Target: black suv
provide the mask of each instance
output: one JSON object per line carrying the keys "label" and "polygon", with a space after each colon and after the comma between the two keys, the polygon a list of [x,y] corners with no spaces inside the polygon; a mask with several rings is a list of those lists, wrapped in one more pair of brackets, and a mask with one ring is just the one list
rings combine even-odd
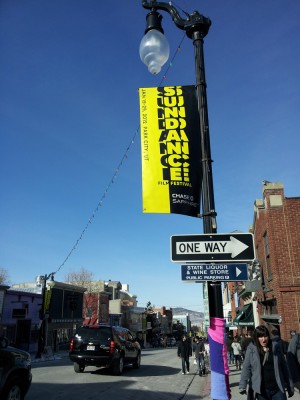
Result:
{"label": "black suv", "polygon": [[32,377],[31,370],[31,359],[30,354],[24,351],[8,346],[8,342],[6,338],[1,337],[0,340],[0,400],[23,400],[31,384]]}
{"label": "black suv", "polygon": [[70,346],[69,357],[74,363],[74,368],[75,372],[83,372],[86,366],[105,367],[109,367],[114,375],[121,375],[125,364],[131,364],[135,368],[139,368],[141,360],[141,350],[140,345],[130,331],[124,327],[104,325],[99,325],[86,325],[79,327],[71,341]]}

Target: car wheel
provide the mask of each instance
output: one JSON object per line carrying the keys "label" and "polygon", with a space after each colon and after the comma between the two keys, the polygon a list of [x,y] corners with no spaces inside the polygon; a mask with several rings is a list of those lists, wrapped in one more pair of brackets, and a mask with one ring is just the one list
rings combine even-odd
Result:
{"label": "car wheel", "polygon": [[121,356],[120,357],[117,361],[116,359],[113,367],[113,374],[116,375],[121,375],[123,373],[124,365],[124,358],[125,357]]}
{"label": "car wheel", "polygon": [[84,372],[85,366],[76,362],[74,362],[74,370],[77,374],[78,373]]}
{"label": "car wheel", "polygon": [[22,400],[24,399],[23,386],[21,381],[16,376],[8,381],[6,386],[3,392],[3,400]]}
{"label": "car wheel", "polygon": [[133,363],[133,368],[137,369],[140,368],[141,360],[141,353],[138,353],[138,354],[134,362]]}

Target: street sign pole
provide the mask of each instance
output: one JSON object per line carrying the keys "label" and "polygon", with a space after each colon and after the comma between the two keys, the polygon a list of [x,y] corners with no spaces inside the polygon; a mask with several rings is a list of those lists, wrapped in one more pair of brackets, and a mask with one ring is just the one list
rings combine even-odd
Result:
{"label": "street sign pole", "polygon": [[[210,19],[207,18],[195,11],[185,20],[181,18],[176,8],[171,3],[151,1],[143,0],[143,7],[156,12],[158,9],[166,11],[171,15],[173,20],[180,29],[184,29],[188,37],[193,40],[196,78],[195,86],[197,95],[198,105],[200,136],[199,146],[201,150],[202,188],[202,194],[201,198],[202,204],[202,209],[203,227],[204,233],[216,233],[217,231],[212,170],[212,160],[211,156],[208,114],[204,57],[204,38],[208,33],[211,23]],[[209,309],[212,329],[220,322],[224,323],[221,286],[220,282],[208,282],[208,289]],[[215,378],[220,375],[220,368],[216,368],[216,364],[212,364],[211,373],[211,394],[212,400],[220,396],[216,392],[219,388],[220,380]],[[223,349],[214,344],[210,346],[211,352],[211,359],[215,360],[223,357]],[[223,399],[226,392],[222,386],[221,390]],[[222,341],[225,348],[225,336]],[[227,378],[226,387],[230,383]],[[211,319],[218,319],[221,321],[216,321]]]}
{"label": "street sign pole", "polygon": [[[203,173],[202,186],[202,207],[203,231],[205,234],[217,232],[217,227],[214,195],[211,152],[208,113],[205,68],[203,42],[203,35],[200,31],[195,33],[194,42],[196,85],[200,123],[201,149],[202,173]],[[223,306],[221,286],[221,282],[208,282],[208,292],[209,310],[210,318],[223,318]]]}

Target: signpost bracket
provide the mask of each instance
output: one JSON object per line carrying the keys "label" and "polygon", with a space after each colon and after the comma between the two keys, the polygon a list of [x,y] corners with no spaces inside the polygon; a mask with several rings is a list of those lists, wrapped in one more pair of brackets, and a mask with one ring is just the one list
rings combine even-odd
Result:
{"label": "signpost bracket", "polygon": [[217,216],[217,212],[214,210],[212,210],[206,213],[200,214],[199,213],[199,218],[201,218],[209,216],[215,217]]}

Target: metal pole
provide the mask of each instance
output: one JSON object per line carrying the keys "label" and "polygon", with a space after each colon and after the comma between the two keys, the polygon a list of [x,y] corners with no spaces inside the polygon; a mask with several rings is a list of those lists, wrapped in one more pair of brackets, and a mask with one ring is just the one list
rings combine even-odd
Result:
{"label": "metal pole", "polygon": [[[205,234],[217,232],[216,217],[214,198],[211,155],[209,129],[206,87],[203,42],[203,37],[200,31],[195,31],[192,37],[194,46],[195,60],[196,83],[196,87],[198,102],[198,107],[200,122],[201,148],[201,156],[203,176],[202,189],[202,202],[203,224],[203,230]],[[223,310],[221,284],[220,282],[208,282],[208,295],[210,318],[214,317],[223,318]]]}
{"label": "metal pole", "polygon": [[45,346],[45,312],[44,310],[45,306],[46,286],[47,280],[48,278],[46,274],[43,278],[42,297],[42,306],[40,312],[41,325],[39,330],[38,341],[38,350],[37,348],[36,358],[41,358],[41,354],[43,353]]}
{"label": "metal pole", "polygon": [[36,355],[36,358],[41,358],[41,356],[47,345],[48,325],[48,320],[46,320],[45,308],[46,304],[46,296],[47,282],[50,278],[53,280],[54,273],[52,273],[48,275],[44,275],[43,279],[42,296],[42,306],[40,312],[41,325],[39,330],[38,341],[38,347]]}
{"label": "metal pole", "polygon": [[[186,31],[187,36],[193,40],[195,59],[196,83],[200,128],[200,138],[202,171],[203,175],[202,182],[202,208],[203,228],[204,234],[213,234],[217,232],[216,217],[214,198],[210,142],[208,116],[203,44],[203,39],[208,32],[211,23],[210,19],[201,15],[196,11],[189,15],[187,19],[182,19],[177,10],[171,3],[161,2],[154,0],[142,0],[143,7],[148,9],[163,10],[169,13],[177,27]],[[211,350],[211,357],[213,357],[214,367],[211,371],[212,398],[216,396],[223,398],[230,396],[228,393],[229,387],[229,378],[226,372],[226,360],[223,359],[223,349],[220,349],[220,342],[225,348],[225,331],[223,332],[224,323],[222,294],[220,282],[208,282],[208,294],[210,321],[210,327],[211,331],[210,336],[213,347]],[[222,388],[218,394],[220,383],[220,367],[224,373],[224,383],[226,383],[226,388]]]}
{"label": "metal pole", "polygon": [[[208,116],[206,89],[206,85],[203,44],[203,38],[207,32],[203,34],[200,29],[194,31],[192,35],[195,57],[196,81],[196,87],[198,102],[198,107],[200,122],[201,152],[202,170],[203,174],[202,187],[202,205],[203,229],[205,234],[213,234],[217,232],[216,216],[214,198],[210,142]],[[223,306],[221,282],[208,282],[208,297],[210,320],[210,329],[215,332],[218,331],[218,339],[221,340],[223,347],[225,346],[225,331],[222,335]],[[219,393],[216,392],[216,387],[220,383],[217,378],[218,372],[212,369],[211,382],[211,395],[214,400]],[[211,349],[211,356],[217,364],[216,359],[222,363],[226,363],[223,359],[223,352],[219,348]],[[229,377],[225,372],[224,379],[227,389],[229,386]],[[226,389],[226,394],[228,397],[228,392]]]}

